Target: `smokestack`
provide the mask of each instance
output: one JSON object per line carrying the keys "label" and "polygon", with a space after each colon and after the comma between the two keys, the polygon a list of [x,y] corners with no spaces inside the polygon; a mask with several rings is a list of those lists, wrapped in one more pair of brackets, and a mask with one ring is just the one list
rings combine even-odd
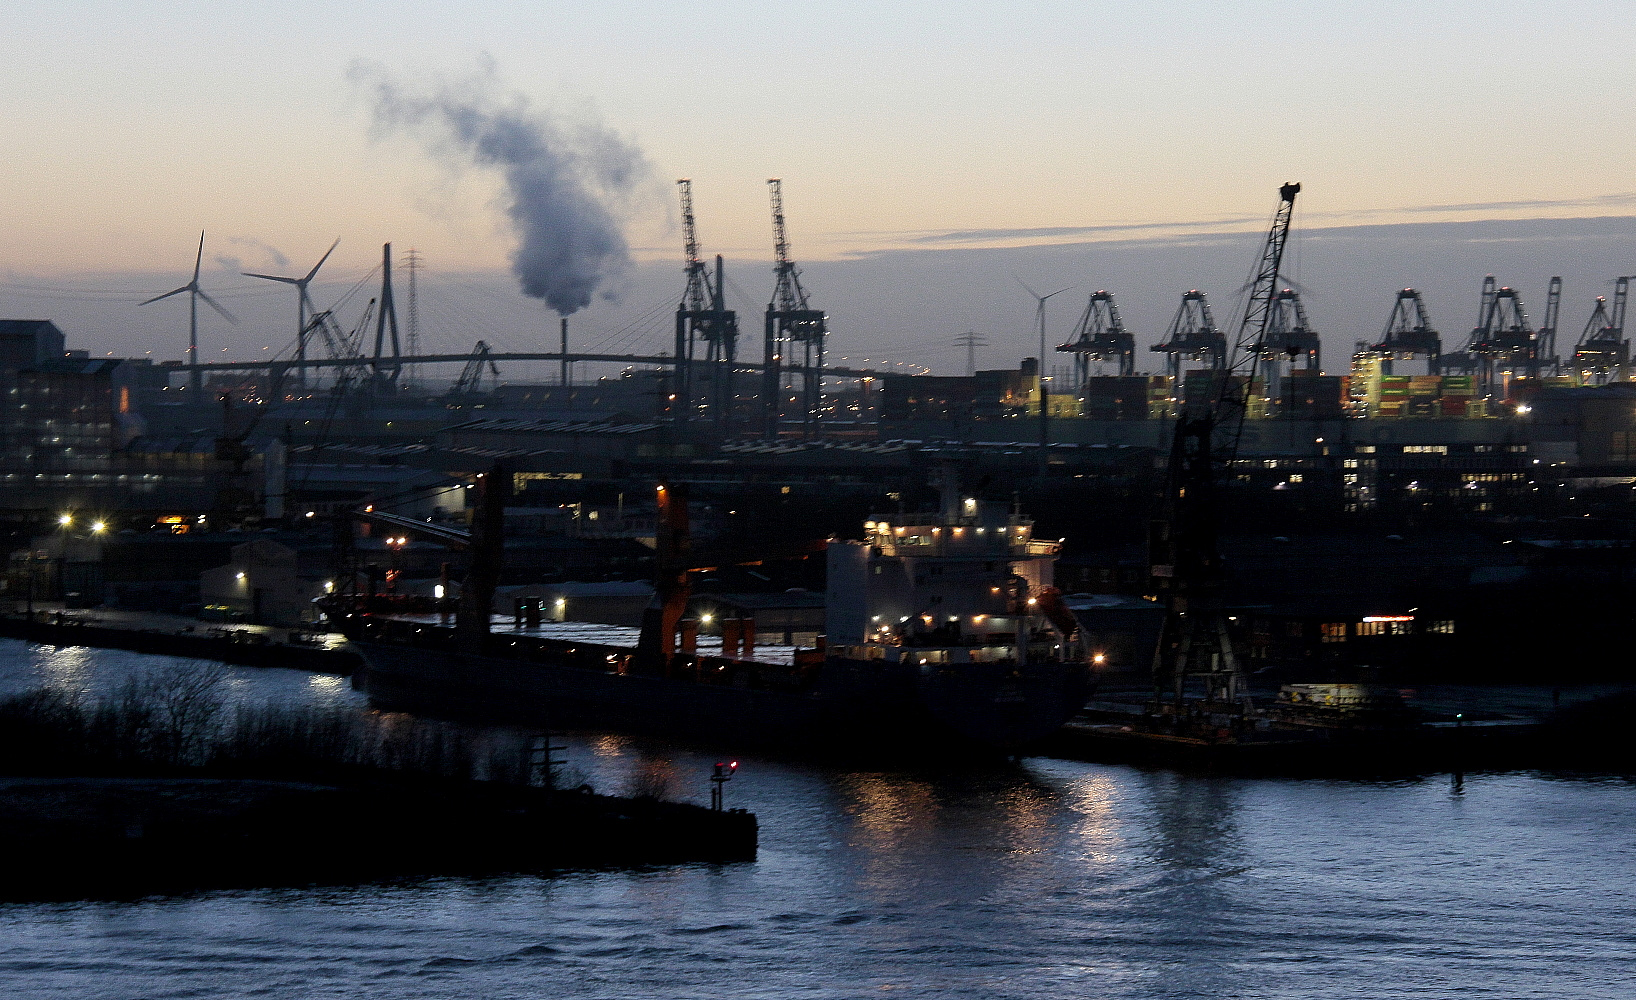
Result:
{"label": "smokestack", "polygon": [[561,363],[561,382],[565,389],[570,385],[570,365],[567,357],[568,351],[568,317],[562,316],[560,322],[561,352],[563,356]]}

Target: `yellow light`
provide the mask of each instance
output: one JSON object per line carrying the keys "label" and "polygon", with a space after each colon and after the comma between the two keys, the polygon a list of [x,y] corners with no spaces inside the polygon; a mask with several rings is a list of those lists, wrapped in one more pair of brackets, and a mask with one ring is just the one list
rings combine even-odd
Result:
{"label": "yellow light", "polygon": [[713,621],[713,615],[707,613],[702,615],[701,616],[701,623],[707,625],[711,624]]}
{"label": "yellow light", "polygon": [[242,581],[246,578],[246,574],[241,571],[236,574],[236,580]]}
{"label": "yellow light", "polygon": [[1100,665],[1106,662],[1106,654],[1098,653],[1093,656],[1092,661],[1095,664]]}
{"label": "yellow light", "polygon": [[91,526],[91,531],[94,533],[102,533],[106,528],[106,524],[102,521],[96,521]]}
{"label": "yellow light", "polygon": [[59,525],[64,526],[71,526],[73,519],[71,514],[63,514],[59,516],[58,521]]}
{"label": "yellow light", "polygon": [[1037,599],[1032,597],[1027,599],[1027,604],[1031,606],[1037,605]]}

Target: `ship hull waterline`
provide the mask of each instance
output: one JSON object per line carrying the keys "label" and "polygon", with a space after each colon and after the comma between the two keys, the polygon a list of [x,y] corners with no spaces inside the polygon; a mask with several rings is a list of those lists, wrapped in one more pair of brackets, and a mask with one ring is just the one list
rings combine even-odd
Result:
{"label": "ship hull waterline", "polygon": [[358,685],[379,709],[559,729],[601,729],[831,755],[882,750],[1018,753],[1044,740],[1082,709],[1090,684],[1086,665],[1077,663],[919,665],[829,658],[810,683],[789,691],[597,670],[560,664],[365,642],[355,644],[366,661]]}

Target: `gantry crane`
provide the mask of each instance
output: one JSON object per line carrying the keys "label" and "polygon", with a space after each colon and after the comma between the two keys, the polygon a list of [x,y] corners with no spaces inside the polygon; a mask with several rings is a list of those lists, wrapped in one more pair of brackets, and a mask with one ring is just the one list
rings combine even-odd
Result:
{"label": "gantry crane", "polygon": [[1105,290],[1098,290],[1092,294],[1069,342],[1059,345],[1056,351],[1073,353],[1074,367],[1073,392],[1083,391],[1093,364],[1115,362],[1119,376],[1135,375],[1135,338],[1125,329],[1112,293]]}
{"label": "gantry crane", "polygon": [[1555,348],[1562,293],[1562,278],[1558,276],[1550,279],[1544,322],[1540,326],[1536,333],[1536,352],[1538,368],[1537,374],[1542,374],[1547,367],[1552,375],[1557,374],[1559,363]]}
{"label": "gantry crane", "polygon": [[1151,350],[1166,354],[1166,373],[1173,378],[1181,377],[1181,365],[1184,358],[1207,362],[1206,368],[1220,370],[1227,364],[1227,347],[1225,333],[1216,327],[1212,312],[1205,293],[1195,289],[1183,293],[1179,308],[1162,342],[1151,346]]}
{"label": "gantry crane", "polygon": [[[1510,377],[1518,373],[1532,378],[1539,374],[1541,359],[1537,334],[1530,324],[1520,295],[1511,286],[1498,286],[1494,275],[1485,276],[1480,299],[1479,319],[1468,340],[1460,366],[1476,372],[1478,395],[1491,398],[1497,390],[1503,395]],[[1560,279],[1552,283],[1560,295]]]}
{"label": "gantry crane", "polygon": [[[1235,459],[1252,388],[1254,371],[1269,334],[1281,266],[1299,184],[1287,183],[1280,188],[1280,202],[1270,227],[1228,364],[1223,367],[1218,389],[1209,400],[1187,400],[1174,428],[1164,499],[1149,531],[1153,584],[1165,603],[1165,616],[1154,662],[1154,698],[1149,714],[1180,728],[1188,716],[1241,718],[1247,704],[1244,679],[1229,635],[1223,595],[1223,571],[1218,546],[1221,477],[1228,473]],[[1202,699],[1188,703],[1189,688],[1196,682],[1202,683]]]}
{"label": "gantry crane", "polygon": [[775,287],[765,313],[765,349],[762,400],[766,423],[765,434],[770,439],[777,439],[783,409],[782,367],[798,362],[803,368],[800,398],[803,429],[807,437],[816,437],[822,406],[822,375],[827,339],[827,314],[811,307],[796,264],[791,257],[786,231],[780,178],[768,179],[772,214],[775,250]]}
{"label": "gantry crane", "polygon": [[1421,293],[1413,288],[1404,288],[1397,293],[1392,311],[1379,342],[1366,348],[1365,352],[1379,357],[1381,361],[1381,374],[1392,375],[1391,364],[1394,359],[1408,360],[1418,356],[1425,356],[1428,374],[1440,374],[1442,353],[1440,335],[1433,324]]}
{"label": "gantry crane", "polygon": [[1622,276],[1617,279],[1611,314],[1605,297],[1597,296],[1595,309],[1580,338],[1573,356],[1573,368],[1587,384],[1602,384],[1624,378],[1629,361],[1629,344],[1622,336],[1630,281],[1630,277]]}
{"label": "gantry crane", "polygon": [[1272,397],[1281,396],[1279,380],[1286,362],[1293,368],[1297,359],[1304,359],[1306,371],[1316,374],[1320,367],[1320,345],[1318,334],[1313,330],[1298,292],[1291,288],[1285,288],[1277,292],[1271,304],[1266,335],[1257,351],[1265,395]]}
{"label": "gantry crane", "polygon": [[671,416],[678,422],[689,421],[698,405],[695,389],[698,372],[697,347],[700,342],[705,343],[705,382],[710,386],[707,403],[714,421],[724,425],[730,418],[733,400],[732,368],[736,358],[737,314],[725,307],[725,282],[723,257],[716,255],[714,278],[700,256],[692,199],[690,178],[678,180],[683,221],[686,285],[675,319],[675,373]]}

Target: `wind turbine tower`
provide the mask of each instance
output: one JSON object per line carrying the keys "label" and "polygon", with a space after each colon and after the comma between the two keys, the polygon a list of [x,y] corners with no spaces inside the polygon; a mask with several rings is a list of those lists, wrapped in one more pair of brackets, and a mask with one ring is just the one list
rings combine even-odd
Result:
{"label": "wind turbine tower", "polygon": [[[289,277],[247,272],[240,272],[248,276],[294,285],[298,291],[298,321],[296,329],[296,361],[303,362],[307,361],[306,348],[306,341],[308,330],[308,317],[314,315],[318,312],[313,304],[308,291],[308,286],[339,243],[339,237],[308,273],[303,277]],[[305,368],[298,368],[297,379],[304,383]]]}
{"label": "wind turbine tower", "polygon": [[192,280],[186,285],[146,300],[138,305],[145,305],[183,293],[188,293],[190,303],[188,361],[190,368],[190,402],[197,402],[202,392],[202,373],[198,367],[197,302],[202,299],[224,318],[235,325],[237,321],[233,315],[199,288],[199,282],[205,234],[202,230]]}

